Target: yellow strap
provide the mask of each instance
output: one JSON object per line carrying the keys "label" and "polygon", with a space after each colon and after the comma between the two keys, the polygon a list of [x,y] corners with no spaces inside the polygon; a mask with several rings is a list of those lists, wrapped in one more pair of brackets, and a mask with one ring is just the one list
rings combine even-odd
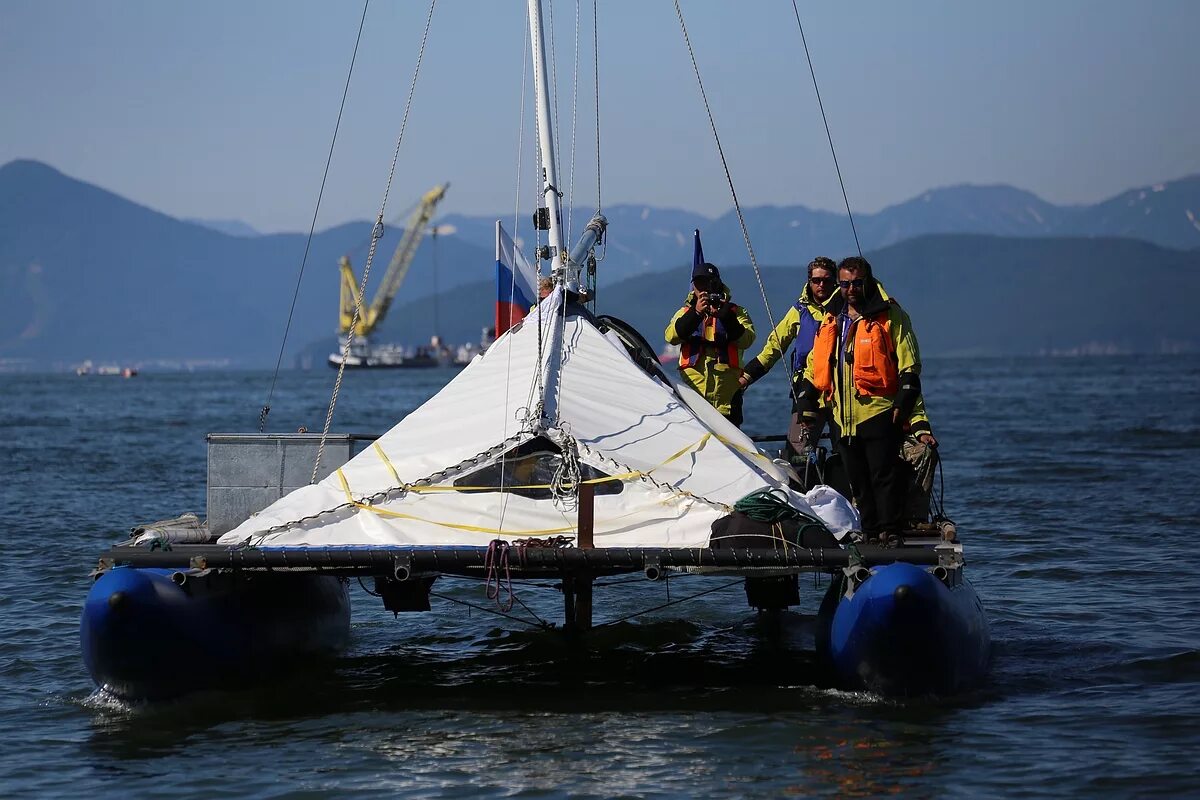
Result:
{"label": "yellow strap", "polygon": [[527,536],[550,535],[576,531],[576,526],[569,526],[549,529],[520,531],[495,529],[476,526],[435,521],[412,515],[366,505],[359,503],[353,503],[357,508],[364,509],[385,517],[411,520],[453,529],[471,532],[486,533],[492,535],[503,534],[511,536]]}
{"label": "yellow strap", "polygon": [[681,457],[694,449],[695,452],[700,452],[713,436],[712,432],[704,434],[698,442],[689,445],[674,454],[658,465],[648,470],[651,472]]}
{"label": "yellow strap", "polygon": [[718,435],[717,438],[723,443],[731,448],[750,456],[759,458],[769,462],[771,462],[771,460],[756,450],[750,450],[724,437]]}
{"label": "yellow strap", "polygon": [[[465,486],[443,485],[432,485],[430,486],[408,486],[407,490],[414,493],[461,492],[482,491],[498,491],[501,486]],[[635,471],[582,481],[579,483],[594,485],[614,481],[622,481],[632,479],[645,474]],[[550,484],[540,484],[536,485],[504,485],[504,490],[550,489],[554,487]]]}
{"label": "yellow strap", "polygon": [[[580,483],[606,483],[610,481],[629,481],[648,475],[693,451],[700,452],[712,437],[713,433],[706,433],[695,443],[684,447],[661,463],[645,471],[635,470],[605,477],[594,477]],[[377,444],[373,446],[379,456],[387,466],[399,487],[418,494],[432,494],[440,492],[497,492],[500,486],[405,486],[383,450]],[[374,510],[372,506],[361,505],[355,501],[345,474],[338,468],[336,478],[342,482],[342,491],[346,493],[346,499],[354,505]],[[547,489],[553,487],[548,483],[531,483],[521,486],[505,486],[504,489]],[[737,446],[719,437],[718,439],[733,447]]]}
{"label": "yellow strap", "polygon": [[397,486],[399,486],[403,484],[396,470],[385,453],[376,441],[373,445],[374,450],[389,470]]}
{"label": "yellow strap", "polygon": [[[418,521],[433,525],[462,531],[482,533],[490,535],[525,536],[549,536],[557,534],[576,532],[577,526],[568,526],[556,528],[535,530],[508,530],[436,521],[412,515],[359,503],[353,503],[355,507],[386,517]],[[606,524],[611,524],[640,512],[635,509],[606,521]],[[598,533],[602,526],[596,523],[595,527]]]}

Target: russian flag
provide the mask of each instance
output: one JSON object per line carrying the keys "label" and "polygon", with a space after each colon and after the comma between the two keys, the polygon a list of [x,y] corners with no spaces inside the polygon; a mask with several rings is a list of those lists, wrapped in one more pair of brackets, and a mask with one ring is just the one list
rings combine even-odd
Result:
{"label": "russian flag", "polygon": [[526,316],[537,297],[537,272],[515,245],[498,220],[496,226],[496,260],[497,298],[495,308],[495,325],[497,338]]}

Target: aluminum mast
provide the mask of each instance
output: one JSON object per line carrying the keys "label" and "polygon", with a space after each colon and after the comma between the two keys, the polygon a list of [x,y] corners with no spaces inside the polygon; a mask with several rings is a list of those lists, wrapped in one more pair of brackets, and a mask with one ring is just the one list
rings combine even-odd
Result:
{"label": "aluminum mast", "polygon": [[569,260],[564,241],[562,226],[561,199],[558,187],[556,160],[551,113],[549,84],[541,4],[540,0],[528,0],[528,9],[534,72],[536,111],[543,172],[543,199],[549,214],[549,241],[552,276],[569,291],[578,292],[578,268],[568,271]]}

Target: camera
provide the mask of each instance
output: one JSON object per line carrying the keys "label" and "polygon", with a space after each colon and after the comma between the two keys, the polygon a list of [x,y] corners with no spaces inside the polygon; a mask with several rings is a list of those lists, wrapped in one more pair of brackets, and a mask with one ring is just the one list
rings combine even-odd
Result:
{"label": "camera", "polygon": [[702,294],[706,301],[706,313],[710,315],[719,315],[728,301],[728,296],[722,292],[717,291],[715,292],[706,292]]}

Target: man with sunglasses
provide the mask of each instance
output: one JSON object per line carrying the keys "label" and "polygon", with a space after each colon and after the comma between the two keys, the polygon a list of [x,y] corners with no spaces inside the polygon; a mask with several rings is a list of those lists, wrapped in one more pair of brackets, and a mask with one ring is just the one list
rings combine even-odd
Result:
{"label": "man with sunglasses", "polygon": [[740,386],[742,352],[754,342],[755,332],[750,316],[743,308],[732,302],[728,287],[722,282],[718,268],[713,264],[705,262],[694,265],[692,277],[692,291],[688,294],[683,306],[672,318],[665,331],[665,338],[668,344],[680,346],[679,370],[684,379],[725,417],[740,427],[742,420]]}
{"label": "man with sunglasses", "polygon": [[818,422],[823,407],[828,407],[831,431],[850,482],[866,536],[887,545],[899,541],[905,488],[899,458],[905,423],[910,422],[921,396],[919,347],[908,314],[893,300],[886,297],[872,273],[871,265],[862,257],[850,257],[838,264],[838,284],[844,304],[838,313],[827,314],[819,328],[803,374],[802,389],[798,403],[801,418]]}
{"label": "man with sunglasses", "polygon": [[[798,299],[769,336],[759,354],[747,363],[739,383],[744,390],[768,372],[794,343],[791,360],[792,398],[799,397],[802,376],[819,327],[827,315],[839,313],[844,301],[836,289],[836,263],[828,257],[818,256],[808,264],[806,283]],[[787,457],[794,463],[800,458],[806,447],[819,436],[822,425],[801,419],[793,402],[793,411],[788,431]]]}

